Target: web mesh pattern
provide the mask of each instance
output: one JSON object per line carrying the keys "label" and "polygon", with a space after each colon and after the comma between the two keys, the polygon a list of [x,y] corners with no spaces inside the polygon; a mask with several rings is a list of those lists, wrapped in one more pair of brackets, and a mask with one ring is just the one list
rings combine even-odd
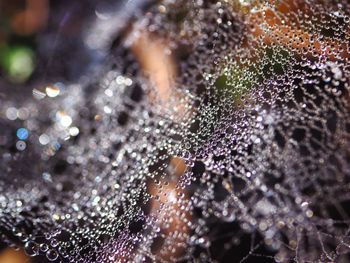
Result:
{"label": "web mesh pattern", "polygon": [[72,262],[199,262],[272,261],[277,262],[349,262],[349,180],[350,176],[349,69],[350,7],[347,1],[303,1],[299,0],[263,1],[163,1],[151,5],[145,14],[132,18],[128,30],[115,41],[106,60],[99,71],[75,84],[59,84],[42,91],[33,89],[33,97],[21,103],[1,98],[0,139],[0,240],[9,246],[24,247],[27,254],[43,261]]}

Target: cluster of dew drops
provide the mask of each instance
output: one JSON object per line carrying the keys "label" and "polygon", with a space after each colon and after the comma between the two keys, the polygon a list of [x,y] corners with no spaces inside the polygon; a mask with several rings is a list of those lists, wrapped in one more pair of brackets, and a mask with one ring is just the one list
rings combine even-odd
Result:
{"label": "cluster of dew drops", "polygon": [[[55,83],[43,89],[33,89],[33,96],[21,103],[0,97],[0,239],[7,247],[24,248],[26,254],[43,261],[68,262],[237,262],[251,259],[278,262],[349,262],[350,228],[350,113],[349,81],[350,5],[345,1],[299,0],[191,0],[165,0],[149,6],[147,11],[132,17],[126,35],[115,41],[98,73],[85,77],[77,83]],[[159,58],[171,57],[176,69],[171,76],[169,95],[163,96],[153,72],[146,72],[137,56],[137,43],[144,35],[166,47]]]}

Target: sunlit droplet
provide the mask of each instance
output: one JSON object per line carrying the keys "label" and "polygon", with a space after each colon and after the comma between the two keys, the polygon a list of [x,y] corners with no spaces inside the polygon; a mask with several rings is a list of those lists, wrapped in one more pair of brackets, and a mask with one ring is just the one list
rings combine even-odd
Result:
{"label": "sunlit droplet", "polygon": [[18,138],[18,139],[22,140],[26,140],[27,139],[29,135],[29,131],[25,128],[19,128],[16,133],[16,134]]}
{"label": "sunlit droplet", "polygon": [[16,148],[20,151],[22,151],[26,149],[26,143],[23,141],[18,141],[16,144]]}
{"label": "sunlit droplet", "polygon": [[51,86],[47,86],[45,89],[45,93],[46,91],[47,96],[52,98],[56,97],[60,94],[60,90],[59,87],[58,87],[54,85],[49,85]]}
{"label": "sunlit droplet", "polygon": [[6,117],[10,120],[16,120],[18,116],[17,115],[18,110],[14,107],[9,107],[6,111]]}
{"label": "sunlit droplet", "polygon": [[79,129],[76,127],[71,127],[69,130],[69,134],[72,136],[77,136],[79,133]]}

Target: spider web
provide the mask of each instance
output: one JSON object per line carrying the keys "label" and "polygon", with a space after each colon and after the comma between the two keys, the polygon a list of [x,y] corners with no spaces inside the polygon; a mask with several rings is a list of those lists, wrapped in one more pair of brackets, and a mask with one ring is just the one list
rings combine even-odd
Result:
{"label": "spider web", "polygon": [[[171,1],[163,0],[148,6],[146,13],[136,13],[114,39],[112,35],[106,38],[112,46],[97,71],[75,83],[58,83],[45,91],[33,90],[33,97],[21,103],[1,98],[1,125],[0,238],[9,247],[24,247],[27,254],[40,261],[74,262],[349,262],[349,155],[350,138],[349,107],[349,4],[345,1],[199,1]],[[103,23],[88,31],[87,44],[99,41],[94,30],[107,25]],[[21,126],[29,131],[28,139],[20,138],[17,131]]]}

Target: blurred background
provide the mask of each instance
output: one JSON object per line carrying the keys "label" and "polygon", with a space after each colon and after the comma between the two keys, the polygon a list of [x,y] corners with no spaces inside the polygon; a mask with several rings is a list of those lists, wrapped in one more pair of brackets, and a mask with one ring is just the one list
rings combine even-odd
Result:
{"label": "blurred background", "polygon": [[[0,0],[0,95],[9,98],[15,94],[14,100],[19,100],[28,96],[33,88],[37,88],[53,81],[70,82],[79,79],[85,71],[102,59],[103,53],[101,46],[97,47],[89,38],[89,31],[98,19],[102,22],[111,14],[116,15],[125,5],[125,1],[99,0],[78,0],[74,1],[66,0]],[[116,32],[121,23],[116,23],[112,30]],[[86,45],[90,41],[92,45]]]}

